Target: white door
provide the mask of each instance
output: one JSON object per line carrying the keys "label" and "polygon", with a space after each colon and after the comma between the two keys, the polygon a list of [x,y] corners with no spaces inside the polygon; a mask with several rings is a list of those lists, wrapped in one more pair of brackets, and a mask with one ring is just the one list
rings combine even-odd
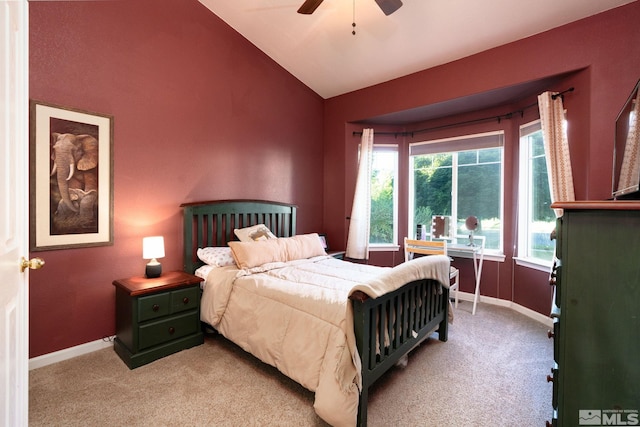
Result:
{"label": "white door", "polygon": [[27,426],[28,420],[28,271],[21,273],[21,259],[28,256],[28,145],[28,0],[0,0],[0,70],[0,306],[0,426]]}

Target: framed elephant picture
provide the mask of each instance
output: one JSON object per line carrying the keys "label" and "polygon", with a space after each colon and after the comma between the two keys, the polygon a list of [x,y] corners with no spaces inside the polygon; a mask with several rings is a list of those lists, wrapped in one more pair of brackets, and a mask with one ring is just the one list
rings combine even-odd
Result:
{"label": "framed elephant picture", "polygon": [[62,107],[30,100],[30,245],[32,251],[54,250],[81,247],[113,245],[113,117],[106,115]]}

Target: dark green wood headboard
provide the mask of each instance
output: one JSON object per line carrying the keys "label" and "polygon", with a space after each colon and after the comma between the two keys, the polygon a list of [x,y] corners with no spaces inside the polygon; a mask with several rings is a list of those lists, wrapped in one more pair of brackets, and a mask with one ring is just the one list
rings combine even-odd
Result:
{"label": "dark green wood headboard", "polygon": [[236,240],[233,230],[258,224],[265,224],[277,237],[289,237],[296,234],[296,206],[277,202],[254,200],[223,200],[219,201],[198,202],[181,204],[184,214],[184,240],[183,265],[184,271],[193,274],[196,269],[202,265],[196,254],[198,248],[213,246],[227,246],[227,242]]}

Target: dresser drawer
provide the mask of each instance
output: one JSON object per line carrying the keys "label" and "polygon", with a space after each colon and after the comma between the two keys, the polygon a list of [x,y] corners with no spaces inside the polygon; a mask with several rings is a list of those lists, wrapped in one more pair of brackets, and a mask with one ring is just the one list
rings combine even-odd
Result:
{"label": "dresser drawer", "polygon": [[168,293],[155,294],[157,295],[143,296],[138,298],[138,321],[144,321],[149,320],[170,314],[170,307],[171,295]]}
{"label": "dresser drawer", "polygon": [[559,377],[559,369],[557,363],[551,370],[551,376],[553,385],[552,386],[552,405],[553,409],[557,409],[558,405],[559,383],[560,382]]}
{"label": "dresser drawer", "polygon": [[563,218],[561,217],[556,219],[556,225],[555,235],[556,245],[556,258],[561,259],[562,259],[563,255],[563,243],[562,232]]}
{"label": "dresser drawer", "polygon": [[141,350],[198,332],[200,324],[199,315],[197,311],[193,311],[157,321],[147,323],[139,327],[139,349]]}
{"label": "dresser drawer", "polygon": [[562,281],[562,260],[556,259],[553,266],[552,270],[550,274],[550,284],[555,286],[554,293],[555,297],[554,298],[554,302],[559,308],[561,305]]}
{"label": "dresser drawer", "polygon": [[189,310],[195,309],[199,304],[199,295],[200,291],[199,287],[192,287],[190,288],[178,290],[171,292],[171,301],[172,313],[176,313]]}
{"label": "dresser drawer", "polygon": [[559,350],[561,341],[560,332],[560,318],[555,318],[553,322],[553,338],[554,342],[553,349],[554,361],[557,363],[559,360]]}

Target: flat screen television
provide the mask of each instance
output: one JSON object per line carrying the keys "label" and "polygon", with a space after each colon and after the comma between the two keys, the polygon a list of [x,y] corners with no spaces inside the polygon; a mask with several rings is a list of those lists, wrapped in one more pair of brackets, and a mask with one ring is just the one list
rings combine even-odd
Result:
{"label": "flat screen television", "polygon": [[640,91],[639,93],[640,80],[639,80],[616,119],[615,128],[612,193],[613,199],[640,199]]}

